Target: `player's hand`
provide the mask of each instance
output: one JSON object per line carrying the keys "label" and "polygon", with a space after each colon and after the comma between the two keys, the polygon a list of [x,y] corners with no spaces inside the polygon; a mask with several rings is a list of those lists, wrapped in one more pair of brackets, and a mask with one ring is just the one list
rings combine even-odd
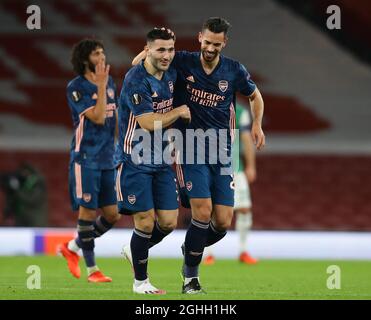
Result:
{"label": "player's hand", "polygon": [[99,85],[105,86],[107,85],[109,76],[110,65],[105,65],[105,63],[106,62],[102,61],[95,66],[95,74],[93,74],[93,79],[97,86],[101,86]]}
{"label": "player's hand", "polygon": [[261,127],[261,125],[255,122],[253,122],[251,133],[253,142],[257,149],[257,150],[261,150],[265,145],[265,136]]}
{"label": "player's hand", "polygon": [[147,55],[147,51],[145,50],[141,51],[132,61],[132,66],[134,66],[140,63],[142,60],[146,59]]}
{"label": "player's hand", "polygon": [[247,179],[249,183],[250,184],[254,182],[255,182],[256,178],[256,171],[255,167],[251,167],[251,166],[245,169],[245,174]]}
{"label": "player's hand", "polygon": [[179,117],[183,119],[186,123],[190,123],[191,121],[191,114],[190,110],[187,105],[183,105],[177,108],[177,109],[179,113]]}

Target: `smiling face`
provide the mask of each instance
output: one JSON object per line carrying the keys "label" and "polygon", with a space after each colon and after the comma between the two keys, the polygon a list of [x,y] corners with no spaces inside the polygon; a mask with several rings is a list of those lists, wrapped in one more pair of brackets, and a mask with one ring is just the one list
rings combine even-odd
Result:
{"label": "smiling face", "polygon": [[199,33],[199,41],[201,45],[201,53],[204,60],[209,63],[213,62],[219,55],[222,50],[226,45],[227,38],[224,32],[219,33],[215,33],[207,29],[206,29]]}
{"label": "smiling face", "polygon": [[175,54],[175,43],[173,39],[165,40],[161,39],[157,39],[150,42],[146,45],[147,56],[151,64],[156,70],[164,72],[168,70],[173,59]]}

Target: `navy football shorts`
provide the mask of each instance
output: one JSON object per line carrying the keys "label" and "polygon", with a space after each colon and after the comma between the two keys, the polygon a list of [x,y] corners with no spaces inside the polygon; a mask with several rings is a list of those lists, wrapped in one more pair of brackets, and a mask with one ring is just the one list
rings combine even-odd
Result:
{"label": "navy football shorts", "polygon": [[117,168],[116,186],[117,192],[119,213],[129,215],[139,212],[144,212],[151,209],[160,210],[174,210],[178,209],[178,192],[176,182],[175,174],[170,166],[156,168],[133,164],[130,160],[126,160]]}
{"label": "navy football shorts", "polygon": [[181,165],[176,165],[176,169],[180,191],[180,195],[182,206],[186,208],[190,208],[189,199],[196,198],[211,198],[213,204],[229,206],[234,207],[234,185],[233,174],[222,174],[220,165],[204,164],[183,164]]}
{"label": "navy football shorts", "polygon": [[115,170],[113,169],[106,170],[92,169],[82,166],[75,162],[71,162],[69,169],[69,189],[71,204],[74,211],[78,210],[80,206],[90,209],[95,209],[117,204],[117,198],[115,188]]}

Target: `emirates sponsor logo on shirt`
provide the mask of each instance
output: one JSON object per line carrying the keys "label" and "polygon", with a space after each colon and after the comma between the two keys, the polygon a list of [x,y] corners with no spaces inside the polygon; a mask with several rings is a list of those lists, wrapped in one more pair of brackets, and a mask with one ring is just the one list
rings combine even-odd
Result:
{"label": "emirates sponsor logo on shirt", "polygon": [[165,113],[171,111],[173,108],[173,98],[167,100],[163,100],[160,102],[153,102],[153,108],[156,113]]}
{"label": "emirates sponsor logo on shirt", "polygon": [[188,83],[186,87],[188,92],[191,94],[190,100],[203,106],[210,107],[217,107],[219,102],[221,102],[225,100],[225,96],[205,91],[205,90],[195,88],[190,84]]}
{"label": "emirates sponsor logo on shirt", "polygon": [[114,103],[110,103],[106,105],[106,118],[110,118],[114,116],[116,108],[116,104]]}
{"label": "emirates sponsor logo on shirt", "polygon": [[218,86],[221,92],[222,90],[223,94],[228,88],[228,81],[224,80],[220,80],[218,84]]}

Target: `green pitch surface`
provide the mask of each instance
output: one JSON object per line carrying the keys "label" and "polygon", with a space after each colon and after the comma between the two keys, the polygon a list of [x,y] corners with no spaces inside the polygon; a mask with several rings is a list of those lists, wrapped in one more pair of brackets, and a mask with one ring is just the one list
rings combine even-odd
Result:
{"label": "green pitch surface", "polygon": [[[68,271],[64,259],[60,257],[0,257],[0,299],[134,299],[225,299],[232,300],[241,299],[245,300],[256,299],[371,299],[371,262],[359,261],[290,261],[266,260],[260,261],[258,265],[252,266],[243,265],[234,260],[218,260],[214,266],[200,266],[201,282],[207,294],[203,295],[180,295],[181,285],[180,271],[181,259],[152,259],[149,263],[149,270],[152,284],[168,291],[165,296],[151,296],[135,295],[131,292],[132,280],[132,272],[127,262],[118,258],[98,258],[97,263],[104,272],[113,278],[113,283],[96,284],[88,283],[85,274],[85,268],[82,267],[82,277],[78,279],[73,278]],[[31,275],[26,272],[29,265],[36,265],[40,267],[41,273],[41,288],[31,290],[27,288],[27,278]],[[340,267],[341,273],[341,289],[327,289],[327,280],[331,275],[326,272],[329,265],[336,265]],[[81,260],[80,266],[84,266]]]}

